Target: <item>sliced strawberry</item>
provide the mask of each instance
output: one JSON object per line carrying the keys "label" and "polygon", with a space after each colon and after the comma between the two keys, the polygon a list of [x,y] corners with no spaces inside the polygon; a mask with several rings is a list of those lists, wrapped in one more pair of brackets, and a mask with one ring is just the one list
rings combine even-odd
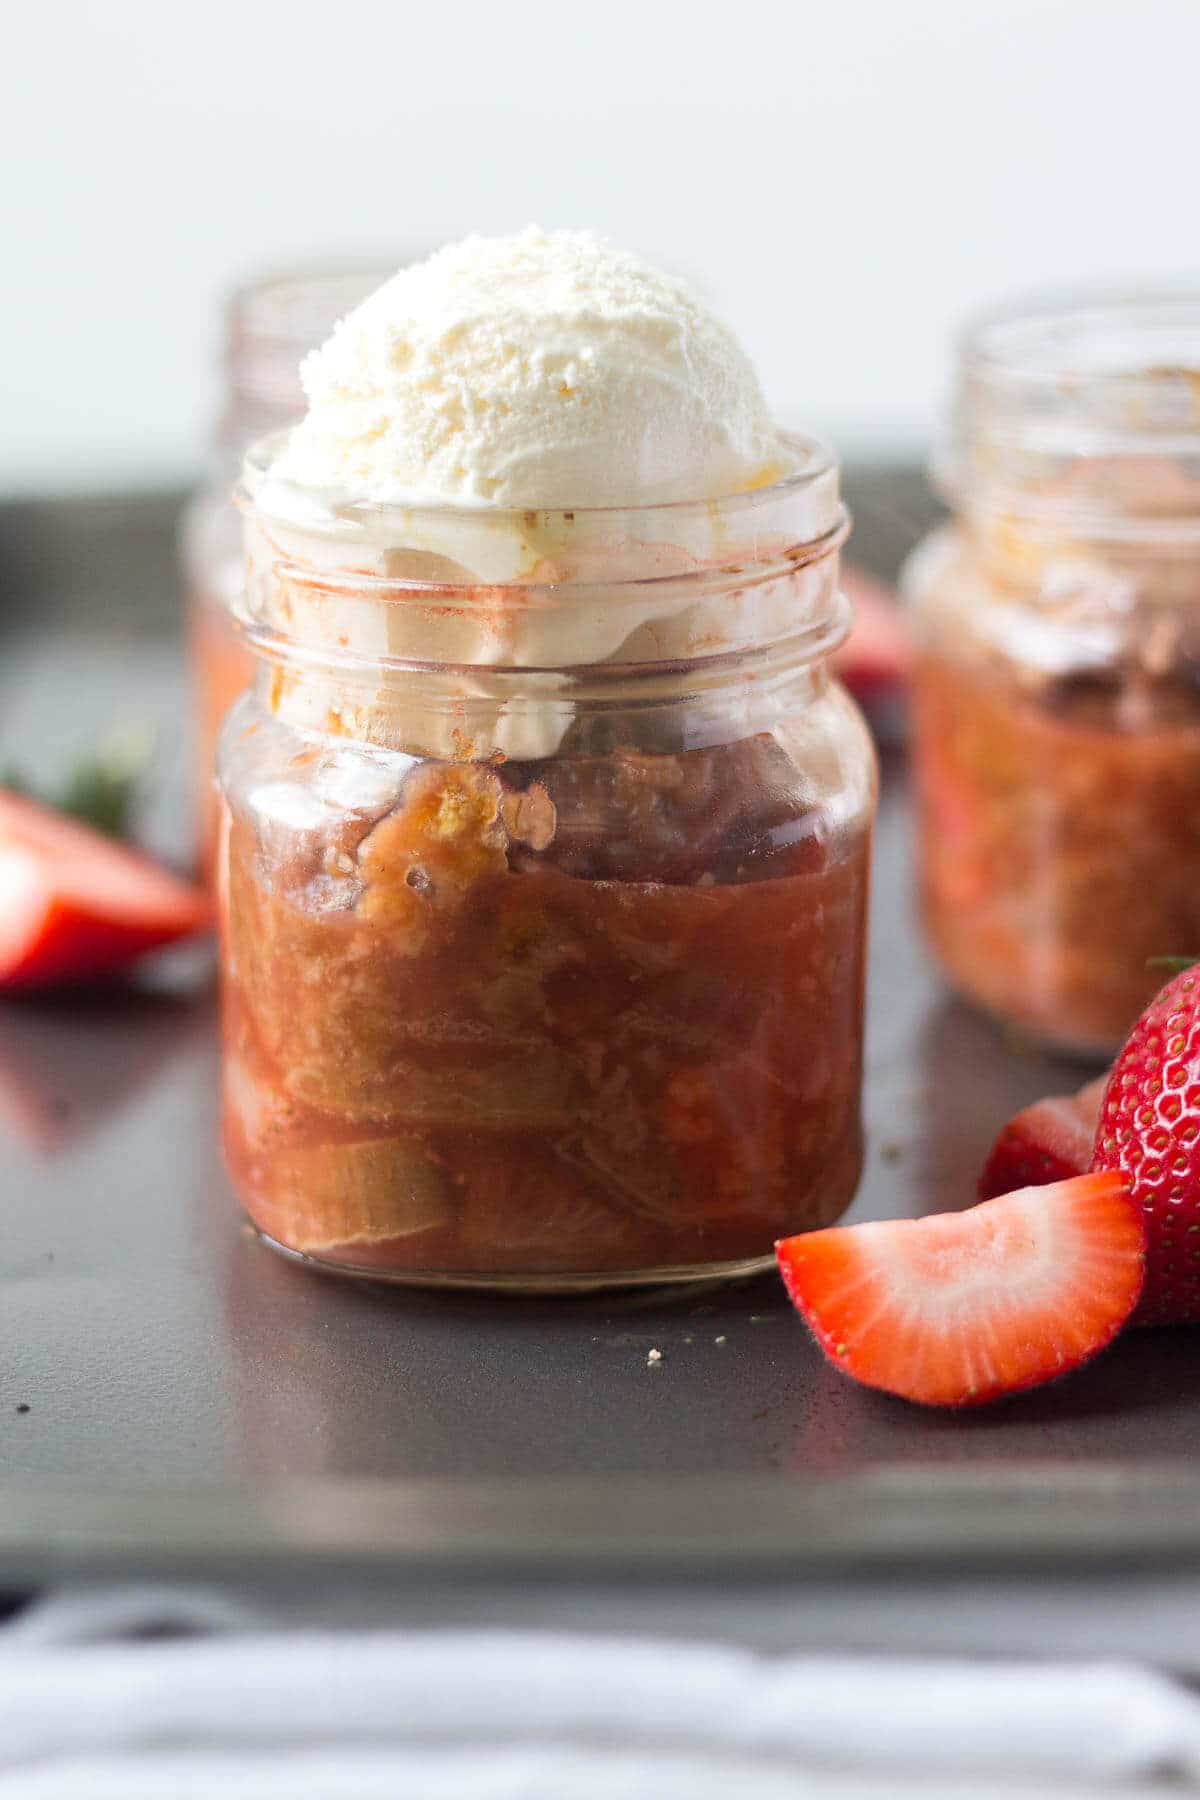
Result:
{"label": "sliced strawberry", "polygon": [[118,971],[146,952],[189,936],[209,922],[209,904],[203,895],[142,855],[30,800],[0,790],[0,992],[20,992],[94,980]]}
{"label": "sliced strawberry", "polygon": [[1125,1177],[1106,1172],[1019,1191],[956,1213],[835,1228],[796,1236],[777,1244],[777,1256],[788,1293],[834,1364],[860,1382],[924,1404],[962,1408],[1042,1384],[1082,1364],[1104,1347],[1122,1326],[1138,1300],[1143,1278],[1144,1232]]}
{"label": "sliced strawberry", "polygon": [[1108,1077],[1104,1074],[1073,1094],[1045,1097],[1018,1113],[1003,1127],[987,1159],[979,1183],[979,1199],[987,1200],[1026,1186],[1036,1186],[1069,1179],[1090,1170],[1101,1103]]}
{"label": "sliced strawberry", "polygon": [[867,704],[892,694],[905,682],[910,664],[910,642],[905,616],[897,597],[889,588],[858,569],[846,566],[842,572],[842,585],[855,610],[852,632],[835,657],[836,671],[857,698]]}

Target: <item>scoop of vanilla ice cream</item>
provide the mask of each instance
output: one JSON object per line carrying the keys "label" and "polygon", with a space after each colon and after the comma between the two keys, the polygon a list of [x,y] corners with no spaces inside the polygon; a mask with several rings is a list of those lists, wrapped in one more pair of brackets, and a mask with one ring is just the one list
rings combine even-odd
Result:
{"label": "scoop of vanilla ice cream", "polygon": [[768,483],[788,470],[789,456],[772,423],[754,369],[735,338],[686,284],[588,232],[529,230],[508,238],[469,237],[400,272],[350,314],[301,367],[309,411],[274,466],[277,478],[331,497],[395,505],[448,504],[503,508],[628,506],[719,497]]}
{"label": "scoop of vanilla ice cream", "polygon": [[[530,230],[509,239],[468,238],[401,272],[349,315],[301,369],[310,411],[278,451],[247,461],[247,616],[322,653],[446,666],[456,705],[421,705],[411,694],[318,672],[277,684],[276,709],[297,724],[436,756],[537,758],[555,754],[570,718],[566,671],[608,663],[683,660],[769,640],[794,625],[804,575],[759,568],[792,544],[828,531],[837,517],[836,469],[819,446],[782,437],[773,426],[752,366],[735,339],[686,285],[588,233]],[[381,605],[344,578],[346,571],[414,587]],[[504,670],[538,670],[535,694],[506,697]],[[732,582],[728,570],[744,561],[753,571]]]}

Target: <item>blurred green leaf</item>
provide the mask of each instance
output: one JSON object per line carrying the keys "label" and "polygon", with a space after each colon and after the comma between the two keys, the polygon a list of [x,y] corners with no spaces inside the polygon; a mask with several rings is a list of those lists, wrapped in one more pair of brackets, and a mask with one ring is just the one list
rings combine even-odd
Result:
{"label": "blurred green leaf", "polygon": [[155,750],[154,732],[144,728],[124,728],[105,737],[96,751],[78,759],[59,788],[39,791],[16,766],[0,767],[0,785],[11,792],[41,801],[111,837],[122,838],[128,835],[133,811],[142,792]]}

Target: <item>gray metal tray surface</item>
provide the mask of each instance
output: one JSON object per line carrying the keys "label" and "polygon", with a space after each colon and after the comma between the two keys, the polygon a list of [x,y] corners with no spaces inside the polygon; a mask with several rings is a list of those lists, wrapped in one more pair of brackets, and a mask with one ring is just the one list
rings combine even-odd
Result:
{"label": "gray metal tray surface", "polygon": [[[846,1565],[1200,1560],[1200,1331],[1138,1332],[1070,1381],[970,1416],[932,1414],[855,1387],[824,1363],[773,1277],[713,1289],[538,1300],[413,1292],[322,1277],[272,1254],[241,1221],[216,1149],[216,1013],[210,967],[191,957],[139,995],[4,1007],[0,1019],[0,1585],[24,1585],[60,1571],[265,1568],[798,1571]],[[1038,1094],[1077,1085],[1083,1070],[1020,1049],[943,990],[911,924],[903,763],[887,757],[875,879],[867,1073],[868,1163],[853,1217],[893,1216],[970,1204],[981,1159],[1001,1121]],[[158,721],[165,745],[163,796],[147,827],[161,844],[182,843],[181,676],[177,639],[153,606],[89,607],[88,567],[62,567],[38,617],[7,588],[0,602],[0,753],[51,768],[118,714]],[[13,516],[0,509],[0,570],[12,566]],[[153,566],[170,567],[158,534],[144,526]]]}

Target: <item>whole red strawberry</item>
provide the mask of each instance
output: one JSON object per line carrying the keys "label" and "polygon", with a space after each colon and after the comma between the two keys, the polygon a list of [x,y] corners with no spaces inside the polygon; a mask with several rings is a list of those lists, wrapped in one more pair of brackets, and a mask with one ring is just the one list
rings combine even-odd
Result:
{"label": "whole red strawberry", "polygon": [[1133,1199],[1143,1208],[1147,1234],[1146,1283],[1133,1321],[1142,1325],[1200,1320],[1200,969],[1188,968],[1170,980],[1136,1024],[1111,1071],[1101,1105],[1092,1169],[1118,1169],[1129,1175]]}

